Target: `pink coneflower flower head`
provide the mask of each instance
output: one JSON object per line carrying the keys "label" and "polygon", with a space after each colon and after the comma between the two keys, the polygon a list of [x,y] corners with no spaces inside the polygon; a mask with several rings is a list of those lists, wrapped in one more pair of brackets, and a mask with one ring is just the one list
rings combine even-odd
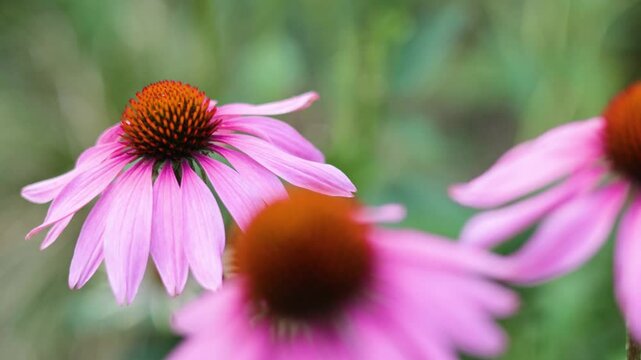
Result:
{"label": "pink coneflower flower head", "polygon": [[[464,242],[486,247],[498,245],[539,221],[536,231],[524,246],[511,256],[512,266],[509,277],[518,282],[536,282],[556,277],[575,269],[590,258],[608,238],[619,214],[623,213],[617,236],[615,259],[615,285],[618,302],[635,337],[641,341],[641,271],[641,197],[637,194],[641,180],[641,83],[637,83],[617,95],[606,108],[602,116],[557,127],[535,139],[519,145],[506,153],[485,173],[468,183],[452,187],[451,196],[462,204],[480,208],[500,207],[477,214],[466,225],[461,236]],[[624,206],[629,198],[629,206]]]}
{"label": "pink coneflower flower head", "polygon": [[178,312],[173,319],[174,328],[186,338],[168,357],[175,360],[211,359],[433,359],[456,359],[458,350],[481,356],[494,356],[504,348],[504,332],[493,322],[493,317],[509,315],[517,306],[517,299],[512,292],[490,281],[488,277],[501,274],[502,260],[481,250],[463,246],[421,232],[409,230],[387,230],[375,227],[372,222],[398,219],[399,209],[391,206],[365,211],[352,201],[305,192],[294,192],[289,198],[274,203],[259,213],[244,232],[235,239],[233,253],[235,272],[218,292],[204,295]]}
{"label": "pink coneflower flower head", "polygon": [[44,222],[29,233],[27,238],[50,226],[41,248],[49,246],[67,226],[76,212],[98,196],[98,200],[83,224],[71,263],[69,282],[70,288],[80,288],[87,282],[104,259],[110,284],[119,303],[129,303],[133,300],[143,276],[150,252],[168,293],[174,295],[181,293],[185,285],[189,268],[201,286],[214,290],[221,285],[222,272],[220,258],[225,242],[224,226],[220,210],[209,183],[240,228],[244,230],[250,218],[268,202],[287,195],[279,177],[293,185],[334,196],[351,196],[356,188],[341,171],[325,163],[322,153],[288,124],[266,116],[288,113],[306,108],[319,97],[316,93],[310,92],[286,100],[262,105],[234,104],[218,106],[197,88],[177,81],[162,81],[147,86],[130,101],[123,113],[121,122],[105,131],[95,145],[81,154],[74,169],[63,175],[25,187],[22,192],[23,197],[38,204],[52,201]]}

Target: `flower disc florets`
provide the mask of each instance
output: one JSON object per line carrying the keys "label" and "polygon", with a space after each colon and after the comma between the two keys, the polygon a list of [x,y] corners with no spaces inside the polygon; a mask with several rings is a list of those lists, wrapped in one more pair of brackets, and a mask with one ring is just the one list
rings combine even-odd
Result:
{"label": "flower disc florets", "polygon": [[273,204],[257,215],[246,232],[237,239],[235,255],[239,273],[248,283],[249,295],[259,309],[265,309],[269,316],[296,320],[325,317],[340,311],[345,304],[363,292],[371,277],[373,261],[372,251],[366,238],[369,228],[353,219],[355,207],[351,200],[327,197],[316,194],[296,192],[290,198]]}
{"label": "flower disc florets", "polygon": [[137,155],[161,159],[178,159],[187,157],[196,152],[206,149],[210,138],[218,124],[212,120],[216,110],[216,106],[210,106],[210,100],[203,92],[192,86],[176,81],[162,81],[149,85],[136,94],[136,97],[130,100],[122,115],[121,124],[124,131],[123,139]]}
{"label": "flower disc florets", "polygon": [[618,95],[610,102],[603,115],[606,121],[605,132],[605,150],[608,158],[614,168],[634,181],[641,183],[641,83],[636,83],[625,90]]}

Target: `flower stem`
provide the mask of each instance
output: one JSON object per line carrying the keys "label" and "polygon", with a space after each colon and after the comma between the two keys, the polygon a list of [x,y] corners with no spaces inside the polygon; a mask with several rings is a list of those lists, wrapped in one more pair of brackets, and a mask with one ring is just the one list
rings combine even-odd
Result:
{"label": "flower stem", "polygon": [[630,360],[641,360],[641,346],[638,342],[634,340],[630,333],[629,335],[628,333],[627,350],[627,359]]}

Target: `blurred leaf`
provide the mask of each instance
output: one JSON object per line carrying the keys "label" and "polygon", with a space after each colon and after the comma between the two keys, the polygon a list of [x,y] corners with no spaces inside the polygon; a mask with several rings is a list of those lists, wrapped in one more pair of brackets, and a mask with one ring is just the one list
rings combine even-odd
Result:
{"label": "blurred leaf", "polygon": [[395,69],[394,82],[394,89],[402,93],[407,93],[417,91],[429,85],[437,76],[442,75],[441,71],[452,54],[465,28],[468,18],[466,8],[459,3],[454,2],[441,8],[428,19],[424,20],[420,25],[414,38],[410,41],[402,52]]}

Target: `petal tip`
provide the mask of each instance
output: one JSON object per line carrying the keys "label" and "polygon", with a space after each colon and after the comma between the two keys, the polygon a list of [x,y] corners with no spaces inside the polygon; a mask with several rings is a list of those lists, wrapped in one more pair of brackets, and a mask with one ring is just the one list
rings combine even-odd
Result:
{"label": "petal tip", "polygon": [[459,183],[451,185],[447,188],[447,192],[450,197],[457,202],[463,204],[464,202],[464,188],[463,190],[464,184],[462,183]]}
{"label": "petal tip", "polygon": [[83,286],[79,286],[78,281],[78,279],[75,279],[70,276],[68,280],[68,285],[69,289],[73,291],[78,290]]}
{"label": "petal tip", "polygon": [[33,201],[30,197],[28,193],[28,186],[24,187],[23,187],[20,192],[20,196],[24,199],[28,201],[33,202]]}
{"label": "petal tip", "polygon": [[39,233],[43,229],[42,225],[39,226],[34,228],[27,233],[25,237],[25,240],[29,240],[34,236]]}

